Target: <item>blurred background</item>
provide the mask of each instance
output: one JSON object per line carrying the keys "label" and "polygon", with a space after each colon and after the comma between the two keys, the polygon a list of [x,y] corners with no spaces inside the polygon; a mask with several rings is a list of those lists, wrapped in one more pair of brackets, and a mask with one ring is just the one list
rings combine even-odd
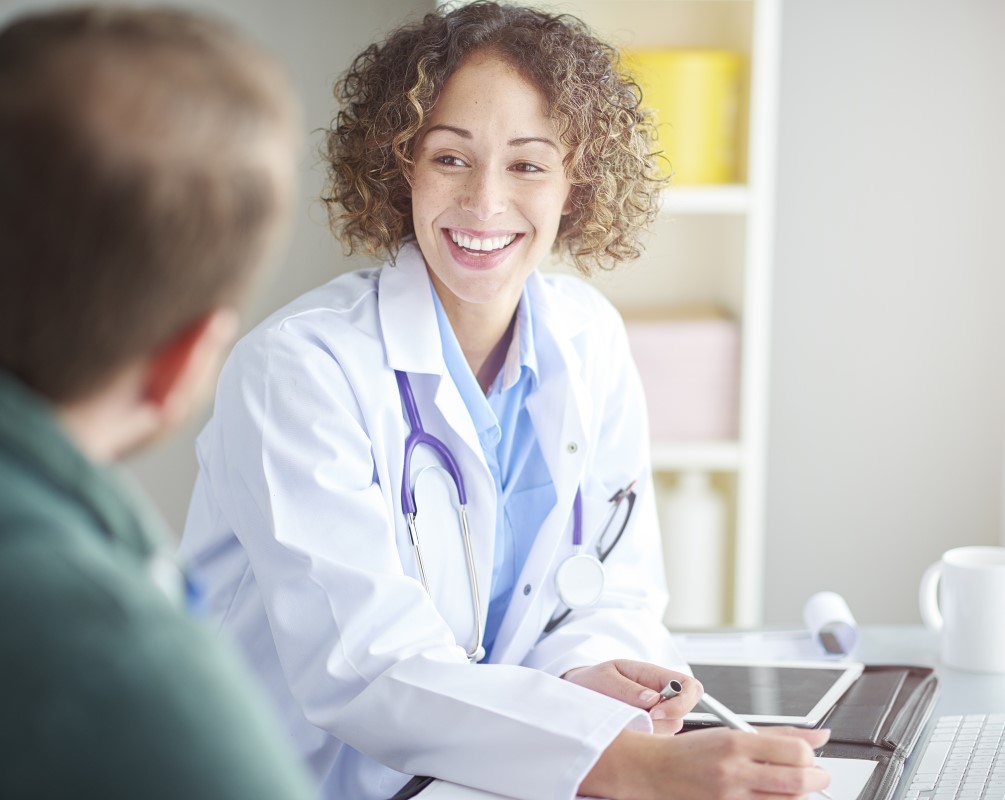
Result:
{"label": "blurred background", "polygon": [[[586,0],[542,6],[577,13],[625,48],[737,52],[735,157],[728,174],[691,178],[671,153],[678,177],[642,262],[599,281],[629,319],[644,379],[655,386],[651,412],[663,519],[695,546],[694,580],[674,593],[680,609],[704,592],[707,610],[670,620],[684,627],[712,622],[782,625],[798,623],[804,599],[821,588],[840,592],[862,623],[917,623],[916,586],[923,570],[947,548],[965,544],[1005,544],[1005,346],[1005,113],[1000,84],[1005,71],[1005,4],[990,0]],[[261,287],[246,317],[246,328],[305,290],[366,262],[346,259],[329,232],[319,193],[324,174],[317,148],[335,110],[330,87],[355,54],[399,22],[432,10],[434,0],[286,0],[209,0],[179,4],[220,14],[276,53],[287,66],[303,100],[308,145],[302,160],[301,203],[287,256]],[[735,372],[724,428],[707,435],[655,434],[667,420],[657,380],[678,339],[693,331],[689,353],[711,346]],[[208,411],[176,437],[128,465],[178,532],[182,529],[196,468],[192,442]],[[55,2],[0,0],[0,22]],[[704,505],[687,504],[687,492],[702,492]]]}

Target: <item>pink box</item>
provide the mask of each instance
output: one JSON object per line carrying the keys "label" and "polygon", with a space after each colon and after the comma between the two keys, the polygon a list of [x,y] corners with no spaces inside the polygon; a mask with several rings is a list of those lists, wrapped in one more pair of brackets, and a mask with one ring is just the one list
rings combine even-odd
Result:
{"label": "pink box", "polygon": [[695,318],[630,320],[626,321],[630,346],[641,376],[647,399],[652,439],[659,442],[736,439],[738,430],[737,417],[739,389],[740,346],[738,326],[735,321],[718,316],[700,316]]}

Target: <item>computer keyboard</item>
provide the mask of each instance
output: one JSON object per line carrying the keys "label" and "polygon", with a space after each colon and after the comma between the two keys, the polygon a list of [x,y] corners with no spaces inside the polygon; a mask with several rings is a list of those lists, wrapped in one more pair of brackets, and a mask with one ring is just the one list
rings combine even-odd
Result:
{"label": "computer keyboard", "polygon": [[1002,743],[1005,730],[1005,714],[944,716],[938,719],[920,754],[917,768],[903,800],[1005,800],[1005,748]]}

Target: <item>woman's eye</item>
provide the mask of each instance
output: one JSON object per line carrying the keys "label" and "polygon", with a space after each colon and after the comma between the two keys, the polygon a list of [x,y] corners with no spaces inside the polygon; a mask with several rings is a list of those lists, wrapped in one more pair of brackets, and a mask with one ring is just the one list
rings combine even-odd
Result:
{"label": "woman's eye", "polygon": [[543,170],[539,166],[525,162],[518,162],[511,167],[516,171],[529,173],[540,172]]}
{"label": "woman's eye", "polygon": [[446,166],[465,166],[465,164],[459,157],[448,155],[442,155],[434,158],[434,161],[439,164]]}

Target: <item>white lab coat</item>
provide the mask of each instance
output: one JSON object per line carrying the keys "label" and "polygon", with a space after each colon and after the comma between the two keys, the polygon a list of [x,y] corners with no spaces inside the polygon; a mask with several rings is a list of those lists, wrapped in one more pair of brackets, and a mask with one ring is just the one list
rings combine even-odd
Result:
{"label": "white lab coat", "polygon": [[[464,475],[483,618],[488,607],[496,525],[496,494],[473,424],[444,364],[429,281],[419,250],[410,244],[392,266],[343,275],[275,313],[237,344],[222,373],[212,419],[198,439],[199,472],[181,551],[204,578],[212,615],[242,649],[273,699],[327,798],[387,798],[412,774],[427,774],[521,798],[568,798],[608,744],[625,727],[652,730],[646,713],[556,678],[571,668],[626,656],[686,669],[661,621],[666,596],[650,470],[644,400],[619,316],[600,294],[575,277],[532,275],[529,280],[541,384],[527,404],[558,497],[529,554],[494,645],[491,664],[468,664],[462,647],[471,637],[471,600],[462,547],[450,525],[418,523],[433,598],[422,589],[400,503],[404,443],[408,430],[392,370],[408,372],[425,429],[448,443]],[[559,628],[542,638],[542,629],[558,606],[554,571],[572,551],[571,510],[577,487],[582,487],[586,543],[598,532],[612,493],[634,480],[638,497],[630,526],[606,562],[606,589],[595,607],[572,613]],[[412,464],[434,460],[420,447]]]}

